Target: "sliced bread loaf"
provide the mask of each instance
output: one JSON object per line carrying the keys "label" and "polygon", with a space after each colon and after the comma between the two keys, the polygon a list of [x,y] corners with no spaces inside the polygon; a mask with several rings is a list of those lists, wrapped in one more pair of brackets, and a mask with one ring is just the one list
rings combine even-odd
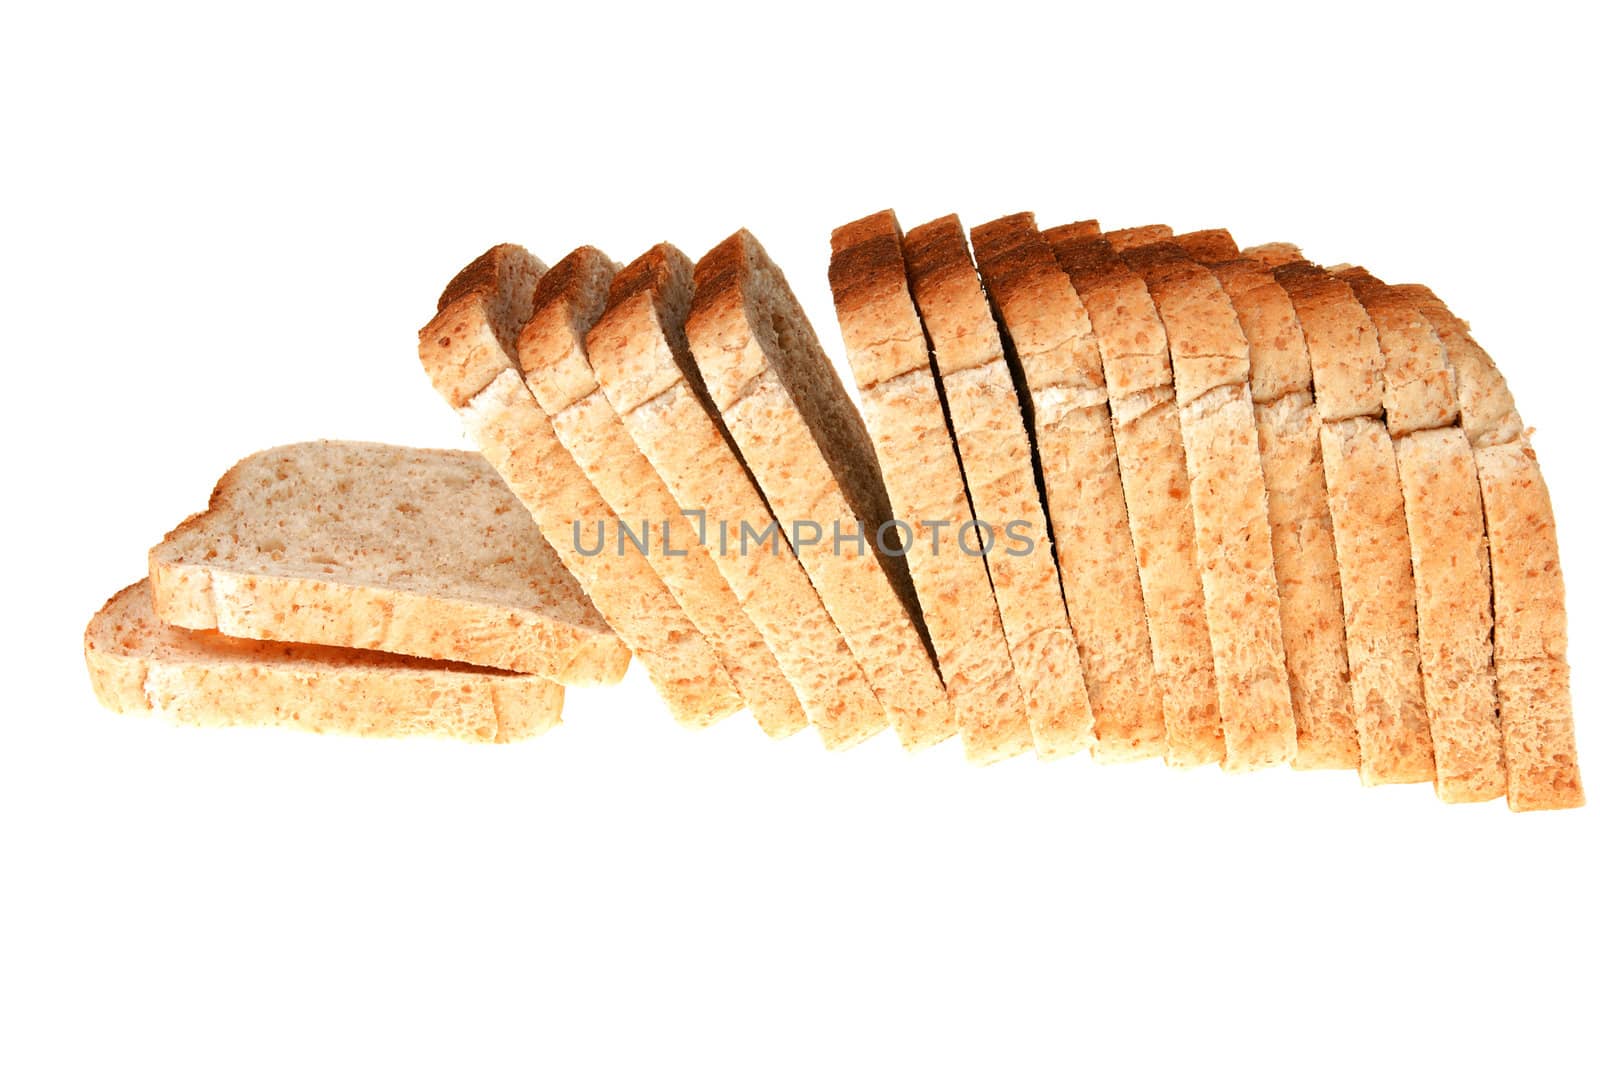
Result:
{"label": "sliced bread loaf", "polygon": [[[1123,263],[1109,238],[1058,241],[1052,246],[1055,259],[1081,298],[1102,355],[1132,539],[1138,554],[1138,569],[1165,721],[1167,760],[1175,766],[1192,766],[1221,761],[1227,756],[1191,498],[1191,486],[1165,328],[1144,281]],[[1158,226],[1124,233],[1132,244],[1134,234],[1158,236],[1168,231]]]}
{"label": "sliced bread loaf", "polygon": [[590,550],[603,536],[603,523],[615,530],[617,518],[557,439],[549,421],[527,388],[514,357],[519,332],[541,309],[534,305],[535,288],[545,266],[521,247],[500,244],[469,265],[444,290],[437,315],[419,332],[420,358],[437,391],[460,413],[470,436],[527,509],[600,613],[643,665],[675,717],[686,725],[703,726],[734,713],[741,705],[739,694],[702,634],[692,624],[641,553],[631,547]]}
{"label": "sliced bread loaf", "polygon": [[691,621],[705,637],[761,728],[770,736],[785,737],[806,726],[806,715],[767,644],[747,617],[698,536],[695,524],[681,512],[669,489],[633,441],[595,379],[585,343],[585,331],[601,318],[616,268],[597,248],[581,247],[558,263],[540,279],[533,302],[544,311],[529,321],[519,337],[518,356],[525,380],[560,440],[619,519],[630,527],[612,531],[615,546],[638,536],[640,550]]}
{"label": "sliced bread loaf", "polygon": [[1382,356],[1373,324],[1349,287],[1323,270],[1302,260],[1290,260],[1275,268],[1274,275],[1293,301],[1310,357],[1315,401],[1322,423],[1319,434],[1340,578],[1354,717],[1361,751],[1360,777],[1367,784],[1431,781],[1434,776],[1433,750],[1421,682],[1415,591],[1403,494],[1392,442],[1382,421]]}
{"label": "sliced bread loaf", "polygon": [[539,734],[560,720],[563,692],[560,684],[533,676],[361,649],[251,640],[169,625],[155,617],[149,583],[143,580],[115,595],[90,622],[84,640],[86,661],[96,696],[110,710],[191,725],[274,725],[316,732],[372,737],[439,736],[471,741],[511,741]]}
{"label": "sliced bread loaf", "polygon": [[605,395],[634,442],[669,488],[678,506],[694,518],[699,536],[745,612],[764,637],[826,747],[840,749],[870,737],[886,725],[885,712],[782,533],[756,541],[775,521],[708,396],[688,349],[684,327],[693,296],[692,263],[677,249],[664,243],[651,249],[615,276],[604,315],[587,334],[589,361]]}
{"label": "sliced bread loaf", "polygon": [[1251,394],[1271,532],[1287,673],[1297,728],[1296,769],[1353,769],[1359,766],[1359,749],[1352,711],[1341,592],[1320,444],[1321,420],[1313,401],[1310,358],[1292,301],[1265,264],[1239,255],[1226,231],[1210,231],[1195,241],[1189,234],[1178,239],[1194,254],[1222,256],[1210,266],[1232,302],[1249,345]]}
{"label": "sliced bread loaf", "polygon": [[1296,729],[1288,683],[1266,495],[1251,396],[1249,344],[1228,296],[1212,273],[1171,240],[1156,240],[1125,249],[1123,259],[1144,281],[1165,326],[1177,398],[1204,595],[1226,751],[1225,770],[1251,770],[1291,761],[1296,753]]}
{"label": "sliced bread loaf", "polygon": [[1154,680],[1150,637],[1114,437],[1100,350],[1081,300],[1038,232],[1031,214],[1018,214],[980,225],[971,231],[973,251],[1004,338],[1009,342],[1024,411],[1035,443],[1067,609],[1077,637],[1094,720],[1093,756],[1100,761],[1130,760],[1156,755],[1164,750],[1162,694]]}
{"label": "sliced bread loaf", "polygon": [[626,646],[613,634],[504,482],[477,453],[321,440],[271,449],[243,459],[219,480],[206,511],[190,517],[150,552],[150,583],[155,614],[166,623],[250,639],[372,649],[411,656],[471,663],[541,676],[569,684],[611,684],[621,679],[629,658]]}
{"label": "sliced bread loaf", "polygon": [[903,745],[917,751],[957,733],[957,721],[944,690],[905,559],[894,550],[893,515],[868,432],[779,268],[750,233],[741,230],[717,246],[696,265],[694,298],[686,328],[691,353],[712,400],[833,619],[864,670]]}
{"label": "sliced bread loaf", "polygon": [[1530,437],[1502,375],[1462,322],[1425,286],[1395,286],[1428,320],[1440,338],[1453,373],[1463,429],[1471,445],[1488,538],[1494,609],[1493,652],[1506,765],[1508,805],[1516,811],[1579,807],[1584,803],[1572,715],[1564,585],[1550,499]]}
{"label": "sliced bread loaf", "polygon": [[1375,325],[1384,361],[1384,403],[1386,423],[1394,445],[1404,498],[1415,584],[1422,677],[1436,767],[1435,789],[1441,799],[1452,802],[1487,800],[1504,794],[1506,779],[1493,669],[1491,587],[1483,510],[1471,447],[1463,431],[1442,343],[1425,317],[1405,298],[1359,267],[1336,271],[1336,277],[1349,284]]}
{"label": "sliced bread loaf", "polygon": [[859,391],[863,420],[869,432],[895,519],[906,524],[902,548],[967,757],[982,764],[1009,757],[1033,747],[1031,731],[985,560],[1012,547],[1004,528],[984,530],[974,519],[961,464],[933,370],[927,339],[910,291],[899,223],[887,210],[833,230],[829,280],[848,360]]}
{"label": "sliced bread loaf", "polygon": [[1004,549],[988,554],[987,566],[1013,666],[1025,700],[1035,751],[1042,759],[1068,755],[1088,747],[1093,735],[1093,718],[1078,647],[1066,609],[1031,441],[1011,370],[960,221],[952,214],[917,227],[905,235],[903,246],[914,299],[930,344],[934,376],[943,396],[975,519],[999,531],[1017,529],[1030,540],[1024,551],[1008,537]]}

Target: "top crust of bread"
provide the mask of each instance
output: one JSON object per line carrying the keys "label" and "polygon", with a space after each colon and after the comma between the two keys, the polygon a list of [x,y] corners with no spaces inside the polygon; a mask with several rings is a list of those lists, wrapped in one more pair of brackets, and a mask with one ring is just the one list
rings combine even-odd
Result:
{"label": "top crust of bread", "polygon": [[483,457],[471,452],[423,450],[353,442],[323,441],[284,446],[255,454],[234,465],[217,484],[206,511],[190,517],[149,553],[155,610],[168,623],[249,638],[368,648],[433,659],[456,660],[540,675],[575,684],[607,684],[620,680],[629,656],[523,508]]}
{"label": "top crust of bread", "polygon": [[507,353],[516,352],[517,334],[527,315],[535,288],[547,267],[519,245],[500,244],[483,253],[454,277],[440,297],[436,316],[418,332],[425,362],[436,389],[457,410],[484,390],[510,365]]}
{"label": "top crust of bread", "polygon": [[1335,276],[1350,286],[1379,330],[1384,363],[1383,386],[1385,421],[1392,436],[1397,438],[1419,430],[1456,424],[1460,415],[1455,390],[1442,344],[1430,323],[1401,293],[1396,292],[1360,267],[1335,271]]}
{"label": "top crust of bread", "polygon": [[1300,260],[1274,268],[1274,276],[1292,297],[1314,368],[1314,392],[1318,410],[1326,423],[1362,416],[1383,417],[1383,359],[1375,327],[1348,285],[1320,267]]}
{"label": "top crust of bread", "polygon": [[1173,240],[1196,262],[1207,266],[1239,258],[1239,250],[1231,234],[1225,229],[1218,228],[1194,231],[1176,236]]}
{"label": "top crust of bread", "polygon": [[1119,254],[1130,249],[1161,241],[1170,240],[1173,236],[1173,228],[1164,224],[1151,224],[1109,231],[1103,234],[1103,238],[1109,245],[1113,251]]}
{"label": "top crust of bread", "polygon": [[586,245],[575,250],[544,274],[535,290],[530,317],[519,335],[515,353],[524,377],[541,407],[550,415],[565,409],[599,390],[582,341],[603,310],[616,265],[598,249]]}

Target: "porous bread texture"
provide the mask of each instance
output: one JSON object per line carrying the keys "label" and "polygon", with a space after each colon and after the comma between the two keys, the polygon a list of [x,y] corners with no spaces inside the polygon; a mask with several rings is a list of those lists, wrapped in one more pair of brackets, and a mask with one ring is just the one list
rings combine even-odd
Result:
{"label": "porous bread texture", "polygon": [[91,619],[83,643],[92,686],[100,702],[111,710],[189,725],[226,726],[280,726],[313,732],[371,737],[437,736],[477,742],[503,742],[534,736],[560,721],[563,687],[546,679],[488,668],[408,657],[370,650],[253,640],[168,625],[155,617],[148,579],[120,591]]}
{"label": "porous bread texture", "polygon": [[865,673],[903,745],[911,751],[928,747],[956,733],[958,728],[932,653],[904,557],[885,550],[878,535],[894,518],[867,429],[782,274],[750,232],[740,230],[708,253],[694,268],[695,293],[686,326],[690,352],[710,395],[774,514],[788,532],[807,531],[792,546]]}
{"label": "porous bread texture", "polygon": [[952,214],[911,229],[902,242],[912,294],[930,345],[934,376],[943,395],[974,516],[1000,531],[1018,521],[1032,542],[1030,551],[991,553],[985,560],[1014,670],[1024,698],[1035,751],[1044,760],[1069,755],[1088,748],[1093,736],[1093,716],[1076,639],[1066,608],[1029,434],[1001,339],[958,218]]}
{"label": "porous bread texture", "polygon": [[[898,221],[886,210],[833,230],[829,281],[848,360],[859,391],[862,415],[873,445],[895,519],[908,524],[902,548],[967,758],[985,764],[1024,752],[1033,746],[1029,720],[1012,664],[984,555],[964,550],[958,542],[964,529],[980,550],[985,540],[974,520],[961,467],[935,378],[923,326],[911,296]],[[992,533],[999,551],[1006,547],[1003,530]]]}
{"label": "porous bread texture", "polygon": [[1093,757],[1104,763],[1144,758],[1164,751],[1162,696],[1156,684],[1136,557],[1128,522],[1100,352],[1081,301],[1037,231],[1031,214],[1019,214],[984,223],[971,231],[973,252],[1009,351],[1025,419],[1032,430],[1068,614],[1074,627],[1094,719]]}
{"label": "porous bread texture", "polygon": [[1298,259],[1273,268],[1274,277],[1291,297],[1310,356],[1315,404],[1322,423],[1319,434],[1340,578],[1353,711],[1361,752],[1360,777],[1367,784],[1431,781],[1434,776],[1433,748],[1422,689],[1415,592],[1403,492],[1392,442],[1382,422],[1382,356],[1373,324],[1347,285],[1315,266]]}
{"label": "porous bread texture", "polygon": [[[1053,244],[1054,262],[1080,296],[1103,360],[1122,484],[1148,624],[1156,677],[1164,710],[1167,761],[1185,767],[1223,761],[1227,756],[1191,499],[1191,485],[1165,329],[1145,283],[1122,262],[1109,239],[1089,238]],[[1160,234],[1161,227],[1143,227],[1136,233]]]}
{"label": "porous bread texture", "polygon": [[598,384],[589,361],[585,336],[602,315],[617,267],[597,249],[584,246],[565,257],[540,279],[534,298],[536,312],[520,334],[517,355],[525,380],[562,444],[631,534],[614,529],[613,541],[632,535],[642,538],[644,557],[710,646],[764,733],[774,737],[789,736],[807,725],[806,715],[769,648],[742,609],[699,537],[695,523],[683,514],[667,486],[637,447]]}
{"label": "porous bread texture", "polygon": [[[709,553],[748,617],[761,632],[827,749],[842,749],[866,739],[887,725],[884,710],[785,538],[780,534],[761,547],[752,540],[775,521],[708,396],[689,353],[684,327],[693,294],[692,265],[678,249],[664,243],[651,249],[615,276],[604,315],[587,334],[589,360],[600,385],[636,445],[664,481],[681,509],[698,513],[696,533],[704,532]],[[752,541],[747,551],[740,551],[741,534],[748,528]]]}
{"label": "porous bread texture", "polygon": [[[1287,673],[1297,730],[1296,769],[1353,769],[1359,766],[1359,747],[1352,713],[1340,583],[1320,447],[1320,418],[1313,403],[1310,358],[1292,301],[1265,264],[1246,258],[1225,258],[1209,265],[1234,307],[1250,347],[1250,384],[1271,532]],[[1179,237],[1189,250],[1227,256],[1234,243],[1213,236],[1198,242]]]}
{"label": "porous bread texture", "polygon": [[1375,325],[1384,362],[1383,386],[1385,419],[1395,451],[1404,498],[1415,586],[1423,686],[1435,759],[1435,790],[1447,802],[1483,801],[1505,794],[1506,777],[1494,679],[1491,588],[1483,511],[1471,447],[1459,423],[1459,412],[1442,343],[1425,317],[1405,298],[1361,268],[1347,268],[1334,275],[1351,287]]}
{"label": "porous bread texture", "polygon": [[1249,345],[1231,301],[1213,274],[1172,240],[1159,240],[1126,249],[1122,260],[1144,280],[1164,324],[1173,369],[1201,575],[1226,752],[1224,770],[1252,770],[1291,761],[1296,753],[1296,728],[1287,677],[1267,503],[1250,387]]}
{"label": "porous bread texture", "polygon": [[187,519],[148,554],[154,613],[168,624],[259,640],[351,647],[496,667],[571,684],[613,684],[624,674],[629,656],[513,494],[479,454],[463,451],[435,451],[357,442],[319,441],[277,447],[244,458],[218,481],[206,510]]}
{"label": "porous bread texture", "polygon": [[1393,287],[1426,317],[1439,335],[1454,376],[1463,427],[1472,449],[1488,537],[1494,613],[1493,650],[1506,769],[1508,805],[1515,811],[1573,808],[1585,801],[1578,765],[1571,700],[1563,580],[1550,498],[1532,444],[1504,379],[1487,353],[1473,339],[1467,327],[1425,286],[1405,285]]}
{"label": "porous bread texture", "polygon": [[545,267],[518,245],[493,247],[459,274],[441,295],[438,314],[419,333],[419,356],[436,389],[461,415],[468,434],[524,505],[603,617],[643,665],[675,718],[686,726],[706,726],[740,709],[740,696],[702,635],[694,628],[641,553],[626,545],[626,550],[579,551],[579,545],[593,546],[602,533],[601,522],[615,530],[616,517],[561,444],[528,388],[513,357],[521,329],[534,315],[534,289]]}

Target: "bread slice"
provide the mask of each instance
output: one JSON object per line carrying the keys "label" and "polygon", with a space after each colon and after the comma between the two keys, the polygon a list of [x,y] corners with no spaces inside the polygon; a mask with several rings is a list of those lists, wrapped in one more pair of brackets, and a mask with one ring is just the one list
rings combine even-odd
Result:
{"label": "bread slice", "polygon": [[1080,299],[1037,231],[1031,214],[1018,214],[980,225],[971,231],[973,251],[1010,353],[1027,423],[1032,429],[1067,609],[1077,637],[1094,720],[1093,757],[1109,762],[1154,756],[1164,750],[1162,695],[1154,680],[1150,638],[1109,409],[1101,353]]}
{"label": "bread slice", "polygon": [[86,664],[97,698],[111,710],[192,725],[274,725],[314,732],[372,737],[437,736],[472,741],[511,741],[539,734],[560,720],[563,687],[549,680],[482,667],[400,656],[370,650],[251,640],[169,625],[156,618],[147,579],[124,589],[109,600],[88,625],[84,640]]}
{"label": "bread slice", "polygon": [[250,639],[360,648],[496,667],[571,684],[611,684],[620,680],[630,658],[626,646],[613,634],[514,496],[478,453],[320,440],[274,448],[242,459],[219,480],[206,510],[187,519],[150,552],[150,584],[155,614],[165,623]]}
{"label": "bread slice", "polygon": [[646,456],[681,508],[691,513],[714,561],[748,617],[764,637],[827,748],[841,749],[870,737],[887,725],[882,706],[782,534],[758,544],[753,539],[773,525],[774,519],[708,396],[689,353],[684,327],[693,295],[692,265],[678,249],[664,243],[651,249],[615,276],[604,315],[588,333],[587,346],[594,374],[637,448]]}
{"label": "bread slice", "polygon": [[885,210],[833,230],[829,280],[847,355],[858,389],[863,420],[870,435],[894,517],[905,524],[901,546],[968,759],[982,763],[996,762],[1032,748],[1032,733],[988,572],[988,559],[1016,546],[1004,527],[985,529],[976,522],[919,314],[911,296],[899,225],[893,213]]}
{"label": "bread slice", "polygon": [[[1103,358],[1115,439],[1133,542],[1136,549],[1158,685],[1165,714],[1167,760],[1175,766],[1193,766],[1222,761],[1227,756],[1195,529],[1189,474],[1165,328],[1144,281],[1122,262],[1108,238],[1091,238],[1052,245],[1054,257],[1081,298]],[[1141,232],[1160,233],[1153,226]]]}
{"label": "bread slice", "polygon": [[1433,749],[1421,683],[1415,591],[1403,495],[1393,444],[1382,421],[1382,356],[1371,320],[1347,285],[1306,261],[1288,261],[1272,270],[1293,302],[1310,355],[1315,401],[1322,423],[1319,432],[1341,587],[1354,716],[1361,752],[1360,776],[1365,784],[1431,781],[1434,776]]}
{"label": "bread slice", "polygon": [[776,738],[792,734],[807,725],[806,715],[767,644],[745,614],[688,517],[682,515],[671,492],[635,444],[602,391],[590,365],[583,330],[600,319],[617,268],[597,248],[581,247],[555,265],[539,282],[533,303],[542,311],[527,323],[519,338],[518,357],[525,380],[560,440],[608,505],[631,529],[614,531],[613,541],[640,536],[645,557],[713,650],[763,731]]}
{"label": "bread slice", "polygon": [[1461,427],[1458,408],[1442,343],[1427,319],[1405,298],[1359,267],[1335,271],[1335,276],[1350,286],[1376,326],[1384,364],[1383,390],[1386,422],[1393,441],[1404,498],[1414,576],[1423,687],[1435,757],[1437,795],[1449,803],[1487,800],[1505,794],[1506,778],[1494,680],[1491,587],[1483,511],[1471,447]]}
{"label": "bread slice", "polygon": [[1172,238],[1192,259],[1201,264],[1211,264],[1238,260],[1240,253],[1231,234],[1227,229],[1216,228],[1179,234]]}
{"label": "bread slice", "polygon": [[535,315],[534,290],[545,266],[519,246],[500,244],[466,267],[442,293],[437,314],[419,333],[419,356],[436,389],[461,415],[469,435],[524,505],[603,617],[644,666],[674,716],[687,726],[705,726],[740,709],[740,696],[703,636],[690,622],[639,550],[602,543],[604,525],[616,531],[616,517],[563,447],[527,387],[514,358],[518,334]]}
{"label": "bread slice", "polygon": [[1249,345],[1251,394],[1259,453],[1266,491],[1286,666],[1297,731],[1296,769],[1353,769],[1359,766],[1359,748],[1352,710],[1341,591],[1320,444],[1321,420],[1313,401],[1310,357],[1292,301],[1264,263],[1241,256],[1224,230],[1177,238],[1192,253],[1224,257],[1208,263],[1234,307]]}
{"label": "bread slice", "polygon": [[1249,345],[1233,306],[1217,279],[1170,238],[1127,248],[1122,260],[1143,279],[1165,326],[1178,405],[1196,537],[1195,550],[1201,573],[1226,752],[1224,770],[1251,770],[1289,762],[1296,755],[1296,728],[1288,684],[1265,488],[1251,398]]}
{"label": "bread slice", "polygon": [[1488,539],[1494,608],[1493,653],[1506,767],[1508,805],[1516,811],[1578,807],[1584,803],[1572,714],[1563,579],[1550,500],[1527,429],[1522,423],[1504,378],[1461,321],[1430,291],[1419,285],[1393,287],[1426,317],[1441,339],[1453,374],[1463,428],[1472,449]]}
{"label": "bread slice", "polygon": [[904,747],[922,749],[957,733],[956,715],[946,696],[905,560],[893,550],[893,516],[868,432],[779,268],[749,232],[741,230],[717,246],[696,265],[694,298],[686,328],[691,353],[712,400],[828,610],[866,674]]}
{"label": "bread slice", "polygon": [[1065,756],[1087,748],[1093,736],[1093,718],[1076,639],[1066,609],[1031,443],[1010,367],[959,220],[952,214],[914,228],[904,237],[903,248],[913,296],[930,344],[934,377],[943,396],[975,518],[1003,532],[1016,523],[1032,545],[1010,544],[985,559],[1013,667],[1025,699],[1034,748],[1041,759]]}

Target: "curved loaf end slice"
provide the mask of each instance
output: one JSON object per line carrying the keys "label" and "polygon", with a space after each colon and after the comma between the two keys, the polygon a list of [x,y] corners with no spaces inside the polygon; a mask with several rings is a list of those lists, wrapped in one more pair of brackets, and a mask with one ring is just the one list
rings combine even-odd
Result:
{"label": "curved loaf end slice", "polygon": [[764,732],[773,737],[789,736],[806,726],[806,716],[767,645],[747,617],[704,546],[691,519],[683,515],[667,486],[634,442],[594,376],[585,339],[603,313],[617,268],[601,251],[585,245],[567,256],[542,277],[534,295],[535,314],[520,334],[518,356],[525,380],[561,442],[626,528],[617,527],[611,540],[637,548],[705,639]]}
{"label": "curved loaf end slice", "polygon": [[629,655],[540,533],[530,516],[486,461],[473,452],[424,450],[379,444],[322,440],[279,447],[242,459],[218,482],[207,509],[175,528],[149,555],[155,614],[170,624],[252,639],[371,649],[418,657],[480,664],[580,685],[615,684],[626,670]]}
{"label": "curved loaf end slice", "polygon": [[88,625],[84,640],[86,661],[95,693],[104,706],[122,713],[152,716],[179,724],[221,726],[279,726],[314,732],[369,737],[435,736],[482,742],[509,741],[537,735],[560,721],[563,691],[559,684],[531,676],[357,649],[249,640],[166,625],[154,616],[148,582],[142,581],[113,596]]}
{"label": "curved loaf end slice", "polygon": [[444,289],[438,314],[419,331],[419,357],[437,391],[457,410],[475,444],[526,508],[602,616],[643,665],[674,717],[685,725],[700,728],[740,709],[742,700],[708,644],[652,570],[642,552],[603,545],[605,527],[617,531],[616,516],[556,437],[551,423],[527,387],[515,358],[520,332],[538,314],[561,316],[564,308],[535,305],[536,285],[546,270],[541,262],[520,247],[500,244],[469,265]]}
{"label": "curved loaf end slice", "polygon": [[[829,279],[847,356],[859,390],[864,420],[871,437],[895,518],[908,525],[904,554],[968,759],[985,764],[1013,756],[1033,746],[1031,733],[983,556],[955,544],[963,529],[982,540],[969,506],[965,482],[934,374],[922,323],[910,293],[899,225],[892,212],[880,212],[834,230]],[[943,530],[942,544],[933,540]]]}
{"label": "curved loaf end slice", "polygon": [[677,248],[663,243],[652,248],[615,276],[605,313],[587,336],[589,359],[603,390],[634,442],[666,484],[680,508],[698,515],[708,551],[749,619],[757,626],[790,682],[825,747],[840,750],[871,737],[886,725],[884,710],[782,534],[756,545],[753,540],[775,521],[709,397],[688,349],[684,326],[693,296],[692,264]]}
{"label": "curved loaf end slice", "polygon": [[939,675],[904,558],[881,548],[878,535],[894,519],[868,432],[780,270],[748,231],[739,231],[707,254],[695,268],[695,295],[686,328],[690,348],[710,396],[823,601],[866,674],[904,746],[915,751],[957,733],[957,723]]}
{"label": "curved loaf end slice", "polygon": [[1464,430],[1472,447],[1488,535],[1494,611],[1494,656],[1506,766],[1508,805],[1516,811],[1573,808],[1586,802],[1578,764],[1571,700],[1564,584],[1549,493],[1530,439],[1502,374],[1462,322],[1425,286],[1405,285],[1393,287],[1426,316],[1441,338],[1454,374]]}

